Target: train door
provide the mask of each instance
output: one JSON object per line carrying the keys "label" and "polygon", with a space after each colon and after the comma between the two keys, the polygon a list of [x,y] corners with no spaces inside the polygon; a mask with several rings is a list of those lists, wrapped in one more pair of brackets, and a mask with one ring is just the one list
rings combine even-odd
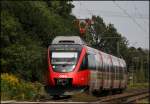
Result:
{"label": "train door", "polygon": [[102,71],[103,73],[103,60],[101,52],[99,52],[99,60],[100,60],[99,64],[99,68],[98,71],[99,69],[98,74],[99,72],[98,76],[100,85],[100,91],[103,85],[103,81],[102,83],[103,79],[102,73],[103,75]]}
{"label": "train door", "polygon": [[115,68],[115,77],[114,84],[114,88],[118,88],[118,69],[116,65]]}
{"label": "train door", "polygon": [[105,79],[104,83],[105,89],[109,89],[111,84],[111,79],[110,72],[111,74],[110,70],[111,66],[111,61],[109,55],[106,55],[105,58]]}
{"label": "train door", "polygon": [[127,79],[128,81],[127,69],[126,64],[124,64],[124,77],[125,85],[125,89],[127,86]]}
{"label": "train door", "polygon": [[94,89],[99,90],[100,88],[101,83],[100,72],[100,64],[101,64],[100,60],[99,56],[100,58],[99,54],[95,54],[96,66],[96,75],[97,73],[96,78],[96,83]]}
{"label": "train door", "polygon": [[119,62],[118,69],[118,85],[119,87],[117,88],[121,88],[121,62],[118,58],[118,64]]}
{"label": "train door", "polygon": [[124,69],[121,65],[121,77],[120,75],[121,79],[121,88],[124,88],[124,78],[123,77],[124,73]]}
{"label": "train door", "polygon": [[103,55],[103,89],[107,89],[108,87],[107,83],[108,79],[108,68],[107,59],[107,55],[103,53],[102,57]]}
{"label": "train door", "polygon": [[110,80],[111,78],[110,86],[111,90],[113,88],[114,76],[114,70],[113,65],[112,56],[110,55],[111,64],[110,67]]}
{"label": "train door", "polygon": [[102,70],[102,88],[105,89],[106,83],[105,79],[106,81],[106,67],[105,69],[106,64],[105,66],[106,63],[104,55],[102,54],[103,61]]}
{"label": "train door", "polygon": [[114,88],[115,78],[115,68],[113,64],[112,63],[111,74],[112,77],[110,78],[112,79],[111,83],[111,87]]}
{"label": "train door", "polygon": [[120,88],[121,90],[124,86],[124,81],[123,74],[124,72],[123,63],[121,59],[119,59],[120,63],[119,72],[120,86]]}
{"label": "train door", "polygon": [[116,88],[119,88],[119,81],[120,83],[119,76],[119,65],[117,65],[116,68]]}
{"label": "train door", "polygon": [[127,84],[127,71],[126,64],[123,60],[123,88],[126,88]]}
{"label": "train door", "polygon": [[107,60],[108,66],[108,70],[107,74],[108,72],[107,77],[108,75],[107,84],[108,88],[110,89],[111,85],[111,64],[112,66],[110,55],[108,55]]}
{"label": "train door", "polygon": [[113,68],[113,85],[112,85],[114,89],[117,88],[117,64],[118,64],[115,57],[113,56],[112,55]]}
{"label": "train door", "polygon": [[91,53],[89,53],[88,56],[88,68],[90,71],[90,75],[89,88],[89,89],[91,93],[94,89],[96,85],[97,75],[96,70],[96,66],[95,55]]}

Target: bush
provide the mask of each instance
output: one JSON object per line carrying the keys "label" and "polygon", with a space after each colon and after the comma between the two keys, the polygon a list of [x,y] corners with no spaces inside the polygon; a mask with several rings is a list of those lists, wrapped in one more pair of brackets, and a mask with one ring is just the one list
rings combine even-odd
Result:
{"label": "bush", "polygon": [[1,100],[13,100],[11,99],[16,100],[35,100],[40,98],[40,97],[45,95],[46,93],[45,94],[44,89],[42,85],[42,84],[35,82],[37,83],[26,82],[22,80],[20,80],[15,76],[11,74],[6,73],[2,73],[1,76]]}
{"label": "bush", "polygon": [[149,87],[149,83],[143,83],[145,82],[141,83],[137,83],[131,84],[128,85],[128,89],[137,89],[148,88]]}

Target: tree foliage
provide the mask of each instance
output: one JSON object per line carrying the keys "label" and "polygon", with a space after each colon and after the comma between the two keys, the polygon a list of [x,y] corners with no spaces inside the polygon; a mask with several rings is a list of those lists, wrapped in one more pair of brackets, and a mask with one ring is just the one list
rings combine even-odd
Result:
{"label": "tree foliage", "polygon": [[120,51],[121,50],[127,50],[127,48],[128,42],[126,38],[121,35],[121,34],[117,32],[117,29],[113,26],[115,25],[111,24],[106,25],[101,17],[97,16],[93,16],[94,20],[95,20],[94,23],[93,27],[95,31],[95,35],[94,39],[91,35],[91,31],[90,28],[86,35],[88,37],[86,41],[88,41],[89,44],[98,49],[110,54],[120,57],[121,54],[124,54],[123,51]]}
{"label": "tree foliage", "polygon": [[62,1],[20,1],[2,1],[1,4],[2,9],[1,16],[1,44],[1,56],[0,60],[2,65],[2,72],[7,72],[14,73],[20,75],[23,79],[30,80],[40,80],[43,70],[46,70],[46,65],[47,67],[46,60],[46,54],[47,54],[46,50],[51,41],[54,37],[54,36],[61,35],[73,35],[76,31],[76,30],[72,24],[72,20],[76,18],[70,14],[73,7],[73,6],[70,2]]}

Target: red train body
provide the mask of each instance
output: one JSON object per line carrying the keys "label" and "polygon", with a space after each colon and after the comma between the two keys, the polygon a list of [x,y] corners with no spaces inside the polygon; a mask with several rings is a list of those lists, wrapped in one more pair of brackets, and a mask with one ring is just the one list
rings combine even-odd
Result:
{"label": "red train body", "polygon": [[[50,91],[51,95],[62,94],[69,89],[71,89],[70,92],[75,89],[82,88],[89,88],[89,92],[106,90],[121,89],[125,89],[127,85],[127,73],[126,64],[124,60],[103,52],[90,47],[85,44],[80,38],[81,37],[73,36],[57,36],[53,41],[51,45],[49,46],[48,51],[48,69],[49,73],[48,82],[49,89],[50,89],[55,92],[53,94]],[[57,92],[54,91],[54,90],[59,91]]]}

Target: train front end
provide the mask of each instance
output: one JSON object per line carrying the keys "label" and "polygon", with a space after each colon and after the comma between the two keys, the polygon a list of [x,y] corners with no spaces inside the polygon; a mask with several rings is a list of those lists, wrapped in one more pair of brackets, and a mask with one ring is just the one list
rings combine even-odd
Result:
{"label": "train front end", "polygon": [[49,93],[52,95],[71,95],[75,93],[76,92],[81,91],[87,88],[89,81],[89,70],[87,69],[81,70],[83,69],[82,64],[86,54],[86,50],[82,45],[78,44],[68,44],[64,43],[66,44],[53,44],[49,46],[48,51],[48,62],[49,80]]}

